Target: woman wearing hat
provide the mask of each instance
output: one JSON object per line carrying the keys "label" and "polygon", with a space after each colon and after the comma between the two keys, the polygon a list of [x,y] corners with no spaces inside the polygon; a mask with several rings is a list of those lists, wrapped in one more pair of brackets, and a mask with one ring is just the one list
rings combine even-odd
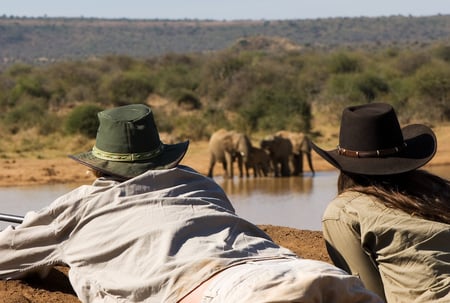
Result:
{"label": "woman wearing hat", "polygon": [[337,266],[353,274],[360,276],[365,286],[385,298],[389,302],[450,302],[450,185],[449,181],[419,169],[433,158],[437,145],[435,135],[431,129],[423,125],[416,124],[401,128],[393,109],[389,104],[375,103],[344,108],[340,129],[339,144],[335,150],[326,151],[313,144],[313,149],[341,172],[338,181],[338,196],[328,206],[323,216],[323,232],[331,258]]}
{"label": "woman wearing hat", "polygon": [[35,271],[45,274],[45,269],[61,262],[70,266],[69,279],[80,300],[85,303],[112,302],[182,303],[219,302],[235,303],[264,302],[346,302],[377,303],[381,301],[376,295],[364,288],[359,279],[330,264],[296,257],[294,253],[277,245],[259,228],[237,216],[225,193],[213,180],[179,164],[187,150],[188,142],[170,145],[161,143],[150,107],[143,105],[130,105],[99,112],[100,123],[94,148],[88,152],[71,157],[96,171],[101,177],[91,185],[82,186],[55,200],[52,204],[40,211],[27,213],[22,224],[15,228],[9,227],[0,232],[0,279],[18,278]]}

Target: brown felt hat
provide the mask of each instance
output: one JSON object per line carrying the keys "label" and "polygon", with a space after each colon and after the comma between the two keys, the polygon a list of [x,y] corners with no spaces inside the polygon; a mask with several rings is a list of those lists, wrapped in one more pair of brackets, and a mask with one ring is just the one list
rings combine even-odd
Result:
{"label": "brown felt hat", "polygon": [[339,139],[339,144],[335,150],[326,151],[312,143],[313,149],[333,166],[345,172],[369,175],[389,175],[407,172],[421,167],[431,160],[436,153],[437,143],[435,135],[429,127],[421,124],[414,124],[401,128],[394,110],[389,104],[381,103],[373,103],[345,108],[342,114]]}
{"label": "brown felt hat", "polygon": [[142,104],[133,104],[106,110],[98,113],[99,127],[97,132],[95,145],[91,151],[75,155],[70,155],[69,157],[87,166],[107,174],[124,179],[132,178],[143,173],[148,170],[162,169],[166,169],[174,167],[182,160],[187,150],[189,142],[188,141],[176,144],[165,144],[161,142],[157,128],[155,124],[153,114],[150,107]]}

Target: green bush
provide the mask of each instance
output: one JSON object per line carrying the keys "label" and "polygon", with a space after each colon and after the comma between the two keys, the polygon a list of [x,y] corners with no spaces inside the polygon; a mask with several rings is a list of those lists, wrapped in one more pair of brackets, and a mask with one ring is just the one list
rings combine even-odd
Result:
{"label": "green bush", "polygon": [[88,100],[96,100],[99,84],[102,74],[95,64],[85,64],[82,62],[64,62],[50,66],[47,73],[47,78],[52,79],[46,86],[51,93],[50,103],[58,106],[67,104],[71,104],[79,102],[84,102]]}
{"label": "green bush", "polygon": [[194,92],[184,89],[180,89],[175,92],[173,97],[176,101],[177,104],[181,109],[189,111],[192,110],[197,110],[201,109],[202,105],[199,98],[198,97]]}
{"label": "green bush", "polygon": [[230,85],[240,70],[245,67],[245,62],[238,56],[228,51],[218,53],[205,62],[202,69],[201,79],[205,80],[200,83],[200,90],[202,94],[214,100],[219,100],[223,98],[227,95]]}
{"label": "green bush", "polygon": [[[336,107],[335,109],[339,110],[339,114],[341,109],[352,104],[356,102],[360,102],[364,100],[364,96],[362,92],[358,87],[357,83],[360,75],[356,74],[338,74],[336,75],[332,75],[328,80],[325,85],[323,92],[325,100],[323,102],[332,107]],[[336,100],[342,100],[337,103]]]}
{"label": "green bush", "polygon": [[5,74],[12,77],[17,77],[30,74],[33,70],[33,67],[30,65],[25,64],[21,63],[17,63],[13,65],[6,70]]}
{"label": "green bush", "polygon": [[4,114],[3,123],[10,133],[16,133],[23,130],[33,127],[39,127],[45,121],[47,121],[47,112],[45,104],[43,100],[36,98],[31,98],[31,97],[24,100],[20,100],[19,104],[18,104]]}
{"label": "green bush", "polygon": [[430,62],[430,58],[427,54],[423,53],[408,53],[410,54],[405,54],[398,58],[398,61],[396,66],[399,71],[403,73],[403,75],[408,75],[413,74],[421,67],[425,65]]}
{"label": "green bush", "polygon": [[149,74],[143,71],[128,71],[127,73],[119,72],[111,76],[107,77],[102,88],[102,95],[112,103],[117,106],[145,102],[148,96],[153,92],[154,88],[153,81]]}
{"label": "green bush", "polygon": [[450,62],[450,45],[441,45],[436,48],[435,52],[438,58],[439,58],[445,61],[446,62]]}
{"label": "green bush", "polygon": [[66,120],[65,129],[69,134],[73,134],[78,133],[90,138],[95,138],[99,123],[97,115],[103,109],[98,106],[91,104],[86,104],[75,107],[68,116]]}
{"label": "green bush", "polygon": [[151,67],[149,68],[153,73],[155,81],[155,87],[154,91],[160,95],[173,96],[180,90],[195,91],[198,87],[201,80],[200,79],[199,69],[201,64],[195,60],[195,58],[184,55],[165,55]]}
{"label": "green bush", "polygon": [[374,100],[381,95],[389,92],[389,86],[386,81],[380,77],[376,75],[370,74],[364,74],[358,78],[356,84],[357,88],[365,97],[368,102],[370,102]]}
{"label": "green bush", "polygon": [[44,100],[48,100],[51,94],[45,86],[45,81],[47,81],[44,76],[37,73],[26,75],[19,78],[11,92],[12,100],[16,100],[20,99],[24,95],[39,98],[43,98]]}
{"label": "green bush", "polygon": [[196,114],[185,116],[179,116],[174,118],[173,121],[177,127],[173,131],[177,138],[197,140],[202,139],[206,139],[209,137],[208,128],[208,122],[203,118],[201,113],[194,113]]}
{"label": "green bush", "polygon": [[267,88],[262,90],[255,91],[249,97],[238,111],[243,120],[247,122],[246,130],[250,132],[257,131],[275,131],[283,129],[288,129],[296,131],[300,131],[309,132],[311,127],[311,110],[310,106],[305,100],[303,96],[299,94]]}
{"label": "green bush", "polygon": [[334,55],[330,58],[329,67],[331,72],[334,73],[351,73],[358,72],[362,70],[361,64],[358,59],[347,54],[343,53],[339,53],[335,55]]}
{"label": "green bush", "polygon": [[433,66],[421,70],[417,75],[416,79],[416,83],[418,90],[419,94],[424,97],[441,102],[448,103],[450,96],[450,69],[437,66]]}
{"label": "green bush", "polygon": [[427,118],[436,119],[441,121],[450,120],[450,68],[447,66],[440,66],[429,66],[418,71],[415,80],[415,84],[419,97],[422,101],[423,107],[422,105],[423,110],[419,109],[418,111],[424,113],[424,108],[428,111],[432,110],[433,113],[429,113]]}

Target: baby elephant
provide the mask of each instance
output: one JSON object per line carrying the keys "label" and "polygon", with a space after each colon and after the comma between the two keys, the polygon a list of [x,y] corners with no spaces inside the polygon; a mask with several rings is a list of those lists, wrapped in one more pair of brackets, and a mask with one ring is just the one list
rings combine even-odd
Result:
{"label": "baby elephant", "polygon": [[249,175],[249,169],[253,169],[253,177],[259,177],[268,176],[271,170],[271,162],[269,154],[264,150],[260,148],[254,147],[252,146],[246,164],[245,162],[246,168],[247,178]]}
{"label": "baby elephant", "polygon": [[261,141],[260,145],[262,149],[267,151],[270,157],[271,162],[275,177],[288,177],[291,175],[290,164],[290,158],[292,155],[292,149],[293,149],[291,141],[289,139],[278,136],[268,136]]}

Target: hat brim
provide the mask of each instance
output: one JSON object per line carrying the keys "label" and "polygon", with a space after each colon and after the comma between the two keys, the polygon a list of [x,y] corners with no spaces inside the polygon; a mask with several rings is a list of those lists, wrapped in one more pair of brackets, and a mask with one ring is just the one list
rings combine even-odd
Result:
{"label": "hat brim", "polygon": [[337,149],[326,151],[312,143],[312,148],[322,157],[332,165],[340,170],[351,173],[370,175],[389,175],[402,173],[414,170],[423,166],[431,160],[435,154],[437,149],[437,141],[435,135],[431,129],[424,125],[414,124],[406,126],[402,130],[403,136],[406,146],[402,151],[394,155],[383,157],[370,157],[362,158],[350,157],[339,154]]}
{"label": "hat brim", "polygon": [[123,179],[129,179],[137,176],[149,170],[164,169],[169,169],[177,166],[186,154],[189,143],[189,141],[175,144],[163,144],[163,152],[159,155],[149,159],[151,160],[126,162],[122,161],[110,161],[101,159],[93,155],[91,151],[74,155],[69,155],[69,157],[84,165],[102,172],[109,175]]}

